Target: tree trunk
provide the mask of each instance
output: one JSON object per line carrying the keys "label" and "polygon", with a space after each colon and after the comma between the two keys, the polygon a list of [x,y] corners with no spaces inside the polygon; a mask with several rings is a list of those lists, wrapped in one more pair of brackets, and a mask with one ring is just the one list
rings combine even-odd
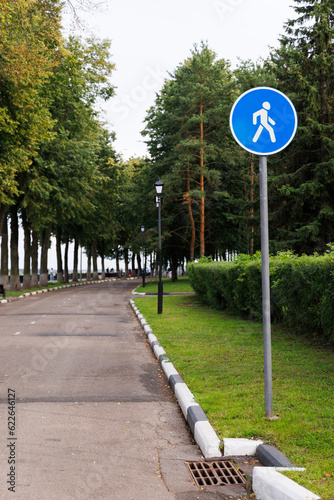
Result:
{"label": "tree trunk", "polygon": [[125,271],[125,277],[129,277],[129,271],[128,267],[129,253],[128,248],[124,248],[124,255]]}
{"label": "tree trunk", "polygon": [[89,281],[92,279],[91,276],[91,264],[92,250],[90,244],[87,249],[87,275],[86,280]]}
{"label": "tree trunk", "polygon": [[132,273],[132,277],[135,277],[136,276],[135,261],[135,253],[132,253],[131,262]]}
{"label": "tree trunk", "polygon": [[101,258],[101,279],[105,280],[105,261],[104,257],[105,251],[105,247],[104,242],[101,242],[98,248],[98,256],[102,257]]}
{"label": "tree trunk", "polygon": [[[192,210],[192,206],[190,194],[191,185],[190,176],[190,165],[188,160],[187,163],[187,192],[184,196],[184,202],[188,207],[189,216],[191,229],[190,255],[190,262],[194,261],[195,255],[195,250],[196,232],[194,219]],[[188,137],[188,129],[187,131],[187,139]]]}
{"label": "tree trunk", "polygon": [[[0,236],[2,236],[4,229],[3,229],[4,227],[7,223],[8,208],[9,207],[5,206],[0,209]],[[8,236],[8,229],[7,227],[6,233]]]}
{"label": "tree trunk", "polygon": [[149,257],[150,265],[150,276],[153,277],[154,273],[154,260],[153,253],[150,253]]}
{"label": "tree trunk", "polygon": [[187,192],[184,196],[185,202],[187,204],[188,208],[190,222],[191,228],[191,232],[190,253],[190,262],[193,262],[195,257],[195,250],[196,232],[194,219],[192,210],[192,206],[190,194],[191,185],[190,184],[190,166],[188,162],[187,167]]}
{"label": "tree trunk", "polygon": [[69,236],[67,232],[66,237],[65,245],[64,264],[64,279],[65,283],[67,283],[69,282],[69,278],[68,261],[69,241]]}
{"label": "tree trunk", "polygon": [[48,228],[42,231],[41,252],[40,276],[40,285],[43,286],[47,286],[48,282],[48,252],[50,245],[50,240],[51,230]]}
{"label": "tree trunk", "polygon": [[138,271],[138,275],[137,275],[138,277],[142,276],[142,270],[141,257],[139,252],[137,255],[137,261]]}
{"label": "tree trunk", "polygon": [[72,281],[74,282],[78,282],[78,257],[79,243],[77,239],[75,239],[74,242],[74,247],[73,266],[73,272]]}
{"label": "tree trunk", "polygon": [[121,272],[119,266],[119,253],[118,246],[115,250],[116,267],[116,272],[117,272],[119,277],[121,277]]}
{"label": "tree trunk", "polygon": [[147,255],[145,251],[144,256],[144,266],[143,270],[145,275],[145,279],[146,279],[146,275],[147,263]]}
{"label": "tree trunk", "polygon": [[22,222],[24,233],[24,262],[23,285],[23,289],[27,289],[31,287],[31,270],[30,266],[31,258],[31,233],[29,225],[26,216],[26,212],[22,208],[21,214]]}
{"label": "tree trunk", "polygon": [[38,236],[37,231],[32,231],[32,235],[31,254],[32,274],[31,277],[31,286],[33,287],[38,286]]}
{"label": "tree trunk", "polygon": [[62,235],[61,227],[57,227],[56,234],[56,243],[57,263],[57,281],[64,281],[63,266],[62,262],[61,247],[61,233]]}
{"label": "tree trunk", "polygon": [[176,259],[172,257],[171,259],[170,257],[170,265],[172,273],[172,282],[178,281],[177,280],[178,278],[177,273],[178,261],[177,257]]}
{"label": "tree trunk", "polygon": [[204,139],[203,116],[203,106],[202,95],[200,101],[200,115],[201,119],[200,124],[200,145],[201,143],[200,150],[200,188],[202,195],[200,201],[200,257],[205,257],[205,209],[204,186],[204,172],[203,174],[204,166],[204,148],[203,143]]}
{"label": "tree trunk", "polygon": [[182,268],[182,276],[185,276],[186,272],[185,271],[185,265],[184,258],[181,264]]}
{"label": "tree trunk", "polygon": [[10,243],[11,265],[10,288],[11,291],[17,291],[21,290],[20,278],[19,273],[19,253],[18,249],[19,241],[18,220],[17,207],[16,205],[11,207],[10,211],[11,223],[11,239]]}
{"label": "tree trunk", "polygon": [[9,280],[8,275],[9,277],[8,262],[8,229],[7,212],[6,208],[6,215],[2,226],[1,255],[1,270],[0,283],[5,287],[3,288],[8,289],[9,285]]}
{"label": "tree trunk", "polygon": [[158,275],[158,257],[157,252],[153,252],[153,273],[154,277],[157,277]]}
{"label": "tree trunk", "polygon": [[92,249],[93,265],[93,280],[97,280],[99,279],[98,275],[98,271],[97,254],[97,244],[96,240],[94,240]]}
{"label": "tree trunk", "polygon": [[105,264],[104,255],[101,256],[102,272],[102,278],[104,281],[105,277]]}
{"label": "tree trunk", "polygon": [[[327,81],[322,81],[321,84],[321,95],[322,105],[321,122],[323,125],[327,123],[328,123],[328,114],[327,109],[328,105],[327,103],[328,99],[327,98]],[[328,147],[326,144],[324,139],[322,139],[321,146],[321,161],[323,164],[326,160],[326,157],[328,153]]]}

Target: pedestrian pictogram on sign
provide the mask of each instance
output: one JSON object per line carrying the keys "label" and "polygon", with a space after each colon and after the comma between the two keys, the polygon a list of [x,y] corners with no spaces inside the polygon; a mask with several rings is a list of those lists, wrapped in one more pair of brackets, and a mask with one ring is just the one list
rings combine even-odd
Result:
{"label": "pedestrian pictogram on sign", "polygon": [[269,102],[263,102],[262,109],[253,114],[253,124],[256,125],[257,123],[257,118],[260,117],[260,124],[258,129],[253,139],[253,141],[255,144],[258,140],[264,128],[269,132],[270,136],[272,142],[275,143],[276,141],[274,130],[271,125],[275,126],[277,123],[268,116],[268,110],[270,110],[271,106]]}

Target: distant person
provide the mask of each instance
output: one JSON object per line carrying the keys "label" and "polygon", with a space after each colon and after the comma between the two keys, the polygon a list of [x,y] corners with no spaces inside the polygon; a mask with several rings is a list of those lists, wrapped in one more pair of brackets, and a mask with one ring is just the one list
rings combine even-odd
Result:
{"label": "distant person", "polygon": [[53,282],[54,280],[54,270],[55,269],[51,268],[50,273],[50,281]]}

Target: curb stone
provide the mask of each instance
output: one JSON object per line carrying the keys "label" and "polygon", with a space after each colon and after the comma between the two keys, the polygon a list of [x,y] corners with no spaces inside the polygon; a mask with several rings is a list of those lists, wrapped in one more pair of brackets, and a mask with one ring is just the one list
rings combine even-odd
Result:
{"label": "curb stone", "polygon": [[[44,289],[31,292],[26,292],[19,296],[14,298],[15,299],[21,299],[26,297],[44,293],[71,287],[88,285],[93,284],[105,283],[111,281],[115,281],[115,279],[111,280],[112,279],[108,279],[102,280],[102,279],[98,281],[91,281],[83,283],[72,283],[65,285],[57,287],[53,287],[48,289]],[[3,304],[8,303],[12,300],[8,299],[3,299],[5,300],[0,300],[0,304]]]}
{"label": "curb stone", "polygon": [[278,449],[273,446],[260,444],[256,450],[256,454],[260,461],[264,466],[275,467],[280,467],[291,468],[295,467]]}
{"label": "curb stone", "polygon": [[[257,500],[321,500],[320,497],[283,475],[278,471],[291,471],[295,470],[302,471],[306,469],[294,467],[288,459],[273,446],[264,445],[261,440],[234,439],[223,439],[224,447],[224,456],[256,455],[259,447],[259,454],[265,455],[268,465],[274,462],[282,466],[276,467],[253,467],[252,488]],[[150,344],[165,374],[169,384],[174,392],[186,420],[193,434],[195,440],[205,458],[218,458],[222,457],[220,450],[220,441],[200,405],[194,401],[194,396],[183,381],[175,368],[165,355],[165,352],[143,316],[135,305],[134,301],[130,298],[130,304],[135,314],[139,320],[148,338]]]}
{"label": "curb stone", "polygon": [[246,455],[251,456],[256,455],[258,447],[264,443],[260,440],[254,440],[242,438],[223,438],[224,450],[224,456],[233,456]]}
{"label": "curb stone", "polygon": [[[196,292],[164,292],[163,295],[170,296],[181,296],[196,295]],[[151,292],[153,293],[147,292],[149,293],[143,292],[136,292],[134,289],[131,294],[138,297],[143,296],[150,296],[148,297],[156,296],[159,294]]]}
{"label": "curb stone", "polygon": [[[252,488],[258,500],[320,500],[320,497],[314,494],[290,479],[280,474],[276,468],[270,467],[255,467],[253,470],[253,475]],[[285,470],[287,471],[295,469],[287,468],[279,468],[280,471]]]}
{"label": "curb stone", "polygon": [[205,458],[218,458],[222,457],[220,449],[220,440],[213,429],[201,407],[194,400],[194,396],[183,381],[174,366],[168,359],[164,350],[153,333],[143,316],[135,305],[131,298],[130,304],[143,327],[152,349],[160,364],[177,399],[185,418],[202,453]]}

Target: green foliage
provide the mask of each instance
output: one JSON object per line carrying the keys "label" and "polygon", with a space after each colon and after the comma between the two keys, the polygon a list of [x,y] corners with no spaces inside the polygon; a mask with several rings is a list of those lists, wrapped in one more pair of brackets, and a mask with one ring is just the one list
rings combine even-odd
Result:
{"label": "green foliage", "polygon": [[[236,146],[229,132],[228,117],[236,92],[231,69],[227,60],[218,60],[215,53],[203,42],[200,47],[195,46],[190,57],[177,67],[158,95],[146,118],[147,125],[143,135],[148,136],[147,143],[157,177],[162,176],[165,185],[163,225],[169,230],[170,237],[166,238],[164,247],[168,249],[168,259],[177,261],[180,256],[194,260],[195,255],[203,255],[204,241],[207,247],[206,255],[228,247],[228,239],[233,240],[231,233],[238,225],[235,215],[240,204],[239,195],[239,166],[230,161]],[[221,216],[217,220],[217,210]]]}
{"label": "green foliage", "polygon": [[48,81],[56,64],[61,43],[60,24],[60,3],[56,0],[44,0],[40,2],[24,0],[7,0],[0,3],[0,45],[1,51],[0,62],[0,206],[6,204],[12,204],[20,189],[16,174],[28,169],[34,156],[37,152],[41,142],[49,139],[52,126],[52,121],[49,110],[49,101],[43,90],[44,86]]}
{"label": "green foliage", "polygon": [[[137,253],[145,245],[147,249],[150,247],[152,238],[152,231],[147,232],[143,235],[140,229],[142,224],[147,230],[152,224],[151,219],[155,206],[153,202],[154,196],[153,179],[149,161],[143,158],[130,158],[127,162],[121,161],[114,165],[115,173],[115,189],[117,193],[117,197],[115,200],[115,212],[116,234],[117,243],[123,247],[130,248]],[[146,203],[148,199],[153,201],[151,204]],[[154,227],[156,227],[156,219],[154,219]]]}
{"label": "green foliage", "polygon": [[273,231],[271,233],[273,250],[292,248],[300,254],[311,254],[315,251],[324,252],[328,241],[332,238],[334,228],[333,191],[334,162],[333,155],[333,76],[334,52],[333,48],[334,26],[334,0],[295,0],[296,19],[289,20],[285,25],[286,35],[280,38],[280,48],[272,52],[272,60],[269,66],[276,76],[278,88],[289,96],[295,105],[298,115],[298,131],[294,140],[286,151],[274,159],[271,174],[271,185],[269,197]]}
{"label": "green foliage", "polygon": [[201,258],[197,261],[202,264],[207,263],[211,263],[213,261],[211,256],[205,256]]}
{"label": "green foliage", "polygon": [[[334,232],[333,181],[334,176],[333,141],[333,83],[332,70],[334,63],[333,39],[334,33],[334,0],[295,0],[297,19],[286,22],[286,35],[281,38],[279,48],[273,50],[270,60],[254,62],[242,61],[232,73],[226,60],[217,61],[213,51],[203,44],[200,48],[195,47],[190,58],[177,68],[165,84],[147,115],[145,133],[157,177],[161,176],[166,184],[164,222],[173,238],[172,245],[174,253],[176,245],[190,261],[204,254],[199,246],[203,239],[202,220],[205,206],[205,255],[247,252],[252,253],[260,247],[258,178],[254,158],[235,145],[229,132],[228,119],[232,103],[240,93],[257,86],[271,86],[285,92],[292,100],[297,110],[299,123],[297,135],[288,148],[270,159],[268,173],[271,250],[275,252],[291,248],[299,254],[311,254],[315,251],[323,253]],[[203,126],[204,134],[201,139],[199,124]],[[201,173],[204,177],[204,189],[200,179]],[[199,168],[202,155],[203,169]]]}
{"label": "green foliage", "polygon": [[[306,335],[318,335],[324,342],[334,342],[334,253],[330,252],[323,255],[306,256],[298,257],[290,252],[286,252],[270,258],[271,300],[271,313],[273,321],[281,321],[285,324],[299,333]],[[253,258],[242,256],[232,262],[224,262],[188,264],[187,271],[194,289],[203,302],[218,309],[225,309],[240,315],[250,316],[260,320],[262,316],[262,301],[261,297],[262,283],[261,262],[260,255],[256,254]]]}
{"label": "green foliage", "polygon": [[23,205],[27,210],[30,222],[37,228],[50,227],[64,238],[76,238],[84,245],[89,246],[100,238],[104,240],[107,233],[112,236],[110,209],[113,205],[112,200],[114,196],[108,165],[110,159],[116,157],[111,145],[113,137],[98,120],[94,105],[101,97],[107,99],[113,94],[113,88],[109,81],[113,68],[108,51],[111,42],[89,39],[84,42],[77,38],[71,37],[64,44],[59,56],[58,64],[44,90],[48,97],[53,121],[53,135],[51,139],[42,143],[29,171],[20,178],[24,192]]}

